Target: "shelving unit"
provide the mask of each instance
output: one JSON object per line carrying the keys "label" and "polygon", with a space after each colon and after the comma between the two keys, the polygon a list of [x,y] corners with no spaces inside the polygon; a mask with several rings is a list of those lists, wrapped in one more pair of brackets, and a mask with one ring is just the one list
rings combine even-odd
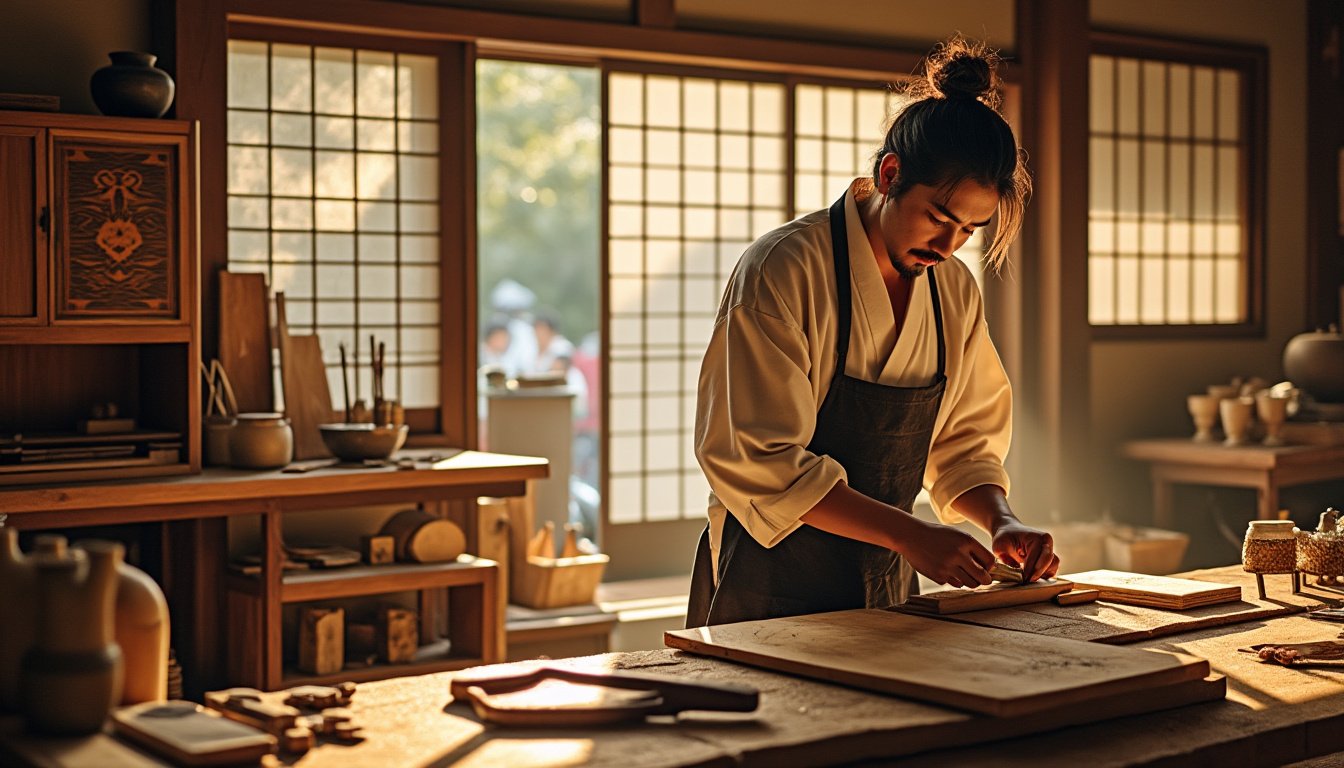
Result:
{"label": "shelving unit", "polygon": [[[27,112],[0,112],[0,345],[0,486],[187,474],[199,471],[199,281],[197,260],[196,127],[190,122]],[[133,420],[134,429],[116,437],[130,451],[114,458],[70,449],[70,460],[50,461],[52,445],[83,446],[76,424],[105,403],[116,404],[120,416]],[[148,446],[136,431],[168,435],[155,446]]]}
{"label": "shelving unit", "polygon": [[283,573],[278,584],[262,576],[230,575],[226,581],[229,627],[255,627],[265,647],[281,647],[282,629],[279,621],[267,619],[268,607],[413,591],[417,592],[423,617],[430,590],[447,589],[449,597],[448,638],[422,646],[416,660],[408,664],[382,664],[346,670],[330,675],[310,675],[290,667],[267,663],[246,643],[237,644],[229,658],[229,677],[243,685],[268,689],[305,684],[322,684],[346,680],[363,681],[395,676],[466,668],[499,661],[496,651],[504,625],[497,611],[501,572],[496,562],[463,554],[454,562],[447,563],[359,566]]}

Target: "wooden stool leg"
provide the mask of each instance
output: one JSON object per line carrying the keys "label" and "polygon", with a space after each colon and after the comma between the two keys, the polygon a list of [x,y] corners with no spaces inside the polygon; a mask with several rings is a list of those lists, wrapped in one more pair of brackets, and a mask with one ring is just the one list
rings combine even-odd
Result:
{"label": "wooden stool leg", "polygon": [[1256,573],[1257,586],[1260,599],[1266,599],[1266,594],[1264,582],[1264,576],[1260,573]]}
{"label": "wooden stool leg", "polygon": [[1297,594],[1301,592],[1301,583],[1300,572],[1295,569],[1292,573],[1292,578],[1293,594]]}

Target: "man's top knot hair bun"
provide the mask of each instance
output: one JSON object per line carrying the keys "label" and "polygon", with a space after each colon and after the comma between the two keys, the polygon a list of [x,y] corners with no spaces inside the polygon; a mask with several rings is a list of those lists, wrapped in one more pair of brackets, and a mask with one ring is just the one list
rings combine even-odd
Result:
{"label": "man's top knot hair bun", "polygon": [[999,100],[998,80],[996,70],[1000,58],[981,42],[972,42],[957,36],[935,48],[926,59],[926,76],[929,96],[940,95],[948,99],[962,99],[979,100],[992,108],[997,108]]}

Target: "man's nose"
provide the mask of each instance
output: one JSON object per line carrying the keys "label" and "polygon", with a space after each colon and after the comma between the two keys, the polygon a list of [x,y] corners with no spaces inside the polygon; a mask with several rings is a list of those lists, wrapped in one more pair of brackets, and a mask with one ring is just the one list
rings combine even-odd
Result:
{"label": "man's nose", "polygon": [[956,248],[956,234],[954,230],[949,230],[942,233],[929,242],[930,249],[935,251],[944,259],[948,258]]}

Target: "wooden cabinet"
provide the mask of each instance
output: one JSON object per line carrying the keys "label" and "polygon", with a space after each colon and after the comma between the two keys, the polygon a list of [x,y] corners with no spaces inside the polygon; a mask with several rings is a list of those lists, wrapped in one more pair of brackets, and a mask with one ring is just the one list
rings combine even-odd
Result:
{"label": "wooden cabinet", "polygon": [[0,486],[199,472],[198,295],[195,126],[188,122],[0,111],[0,361]]}

